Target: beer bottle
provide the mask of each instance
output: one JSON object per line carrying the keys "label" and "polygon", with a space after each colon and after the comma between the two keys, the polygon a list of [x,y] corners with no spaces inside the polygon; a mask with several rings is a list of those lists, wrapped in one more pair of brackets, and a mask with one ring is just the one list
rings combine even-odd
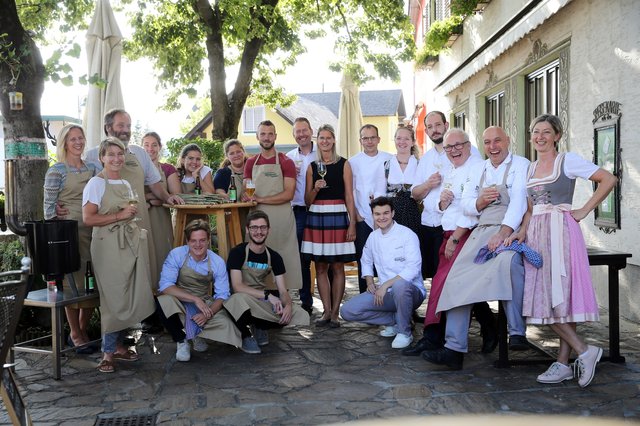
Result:
{"label": "beer bottle", "polygon": [[228,190],[229,202],[233,203],[237,202],[237,189],[235,184],[235,180],[232,176],[230,185]]}
{"label": "beer bottle", "polygon": [[202,191],[200,179],[200,175],[196,177],[194,193],[197,195],[201,195]]}
{"label": "beer bottle", "polygon": [[90,294],[95,292],[95,277],[92,270],[92,266],[91,261],[87,261],[86,264],[86,268],[84,280],[85,288],[85,292],[86,294]]}

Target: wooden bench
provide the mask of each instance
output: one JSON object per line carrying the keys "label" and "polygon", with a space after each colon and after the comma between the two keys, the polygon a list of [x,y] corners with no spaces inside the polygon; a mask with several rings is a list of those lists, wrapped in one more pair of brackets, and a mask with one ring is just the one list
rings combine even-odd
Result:
{"label": "wooden bench", "polygon": [[[625,363],[625,358],[620,354],[619,307],[619,271],[627,266],[627,259],[633,256],[629,253],[623,253],[592,247],[588,247],[588,258],[591,266],[608,266],[609,326],[609,354],[602,357],[602,360],[618,363]],[[549,363],[549,358],[541,358],[509,360],[507,328],[506,317],[500,302],[498,317],[499,349],[499,357],[494,365],[499,368],[504,368],[514,365],[525,365],[545,363]],[[531,345],[536,349],[548,354],[547,352],[536,346]]]}

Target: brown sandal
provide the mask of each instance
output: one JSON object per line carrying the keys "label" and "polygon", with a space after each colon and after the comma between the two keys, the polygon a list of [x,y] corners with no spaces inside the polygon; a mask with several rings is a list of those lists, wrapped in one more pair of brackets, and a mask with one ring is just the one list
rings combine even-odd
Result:
{"label": "brown sandal", "polygon": [[131,350],[126,351],[128,352],[122,353],[117,353],[117,352],[113,354],[113,359],[116,360],[131,362],[140,360],[140,356],[137,353]]}
{"label": "brown sandal", "polygon": [[98,365],[97,368],[99,372],[104,373],[112,373],[116,370],[115,369],[113,361],[104,359],[102,359]]}

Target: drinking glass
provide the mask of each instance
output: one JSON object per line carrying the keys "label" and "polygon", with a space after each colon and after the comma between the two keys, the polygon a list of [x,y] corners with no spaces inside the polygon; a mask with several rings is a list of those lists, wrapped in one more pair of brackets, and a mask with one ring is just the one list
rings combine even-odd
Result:
{"label": "drinking glass", "polygon": [[[318,161],[318,173],[323,181],[327,173],[327,168],[326,163],[322,161]],[[326,184],[324,188],[328,188],[328,184],[327,186]]]}
{"label": "drinking glass", "polygon": [[245,192],[249,198],[253,198],[255,191],[255,183],[250,179],[249,178],[246,182],[245,188]]}

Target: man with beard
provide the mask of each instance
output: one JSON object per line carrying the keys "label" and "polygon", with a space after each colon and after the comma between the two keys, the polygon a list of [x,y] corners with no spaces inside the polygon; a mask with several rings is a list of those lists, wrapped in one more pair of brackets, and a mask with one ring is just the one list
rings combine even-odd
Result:
{"label": "man with beard", "polygon": [[[121,172],[122,178],[128,181],[137,196],[139,206],[146,206],[145,191],[145,186],[148,186],[155,196],[169,204],[185,204],[179,196],[169,194],[163,186],[159,172],[144,149],[140,145],[129,144],[131,137],[131,116],[123,109],[112,109],[105,114],[104,121],[104,130],[106,135],[118,138],[124,144],[126,149],[124,165]],[[138,225],[148,231],[147,239],[149,250],[151,288],[156,294],[161,269],[164,259],[157,259],[149,215],[147,208],[140,208],[137,213],[141,221]],[[87,151],[85,161],[94,163],[99,171],[103,168],[98,158],[98,146]],[[143,321],[143,330],[151,332],[162,331],[157,320]]]}
{"label": "man with beard", "polygon": [[[295,194],[291,203],[296,223],[296,231],[299,251],[302,243],[304,229],[306,224],[307,212],[307,207],[304,199],[306,183],[306,173],[308,165],[316,159],[316,153],[312,138],[313,132],[309,120],[304,117],[299,117],[294,120],[293,129],[293,135],[298,147],[293,149],[286,154],[288,158],[294,161],[296,169],[296,185]],[[301,270],[302,274],[302,287],[299,293],[302,306],[310,315],[312,314],[313,300],[311,292],[311,284],[310,261],[305,259],[300,253]]]}
{"label": "man with beard", "polygon": [[288,289],[299,289],[302,285],[301,265],[297,239],[291,237],[296,235],[296,224],[291,205],[291,201],[295,195],[297,173],[294,162],[282,153],[278,153],[275,148],[275,143],[277,136],[275,126],[271,121],[265,120],[258,125],[256,136],[260,146],[260,153],[246,161],[244,175],[245,186],[250,179],[255,185],[255,191],[254,196],[250,198],[243,194],[243,200],[254,200],[257,204],[254,210],[261,210],[267,214],[271,220],[271,231],[267,244],[283,256],[287,272],[285,280]]}
{"label": "man with beard", "polygon": [[261,210],[254,210],[247,216],[246,231],[249,242],[240,244],[231,250],[227,260],[233,295],[224,302],[224,306],[236,323],[242,335],[242,350],[247,353],[261,353],[260,347],[269,344],[267,329],[283,327],[289,325],[309,325],[309,315],[293,302],[287,290],[285,279],[285,266],[282,256],[265,244],[270,232],[270,223],[269,216]]}
{"label": "man with beard", "polygon": [[[434,207],[437,203],[439,194],[435,189],[439,188],[442,181],[442,176],[453,167],[442,146],[444,134],[449,130],[449,125],[443,112],[437,111],[431,111],[425,116],[424,123],[427,136],[435,145],[425,153],[420,160],[416,173],[416,181],[423,183],[412,186],[412,197],[418,201],[423,200],[424,207],[421,218],[421,227],[420,238],[422,258],[422,272],[423,278],[431,278],[435,275],[438,265],[439,251],[443,238],[443,232],[441,224],[442,213],[436,211]],[[471,145],[471,155],[480,158],[480,154],[476,148]]]}

